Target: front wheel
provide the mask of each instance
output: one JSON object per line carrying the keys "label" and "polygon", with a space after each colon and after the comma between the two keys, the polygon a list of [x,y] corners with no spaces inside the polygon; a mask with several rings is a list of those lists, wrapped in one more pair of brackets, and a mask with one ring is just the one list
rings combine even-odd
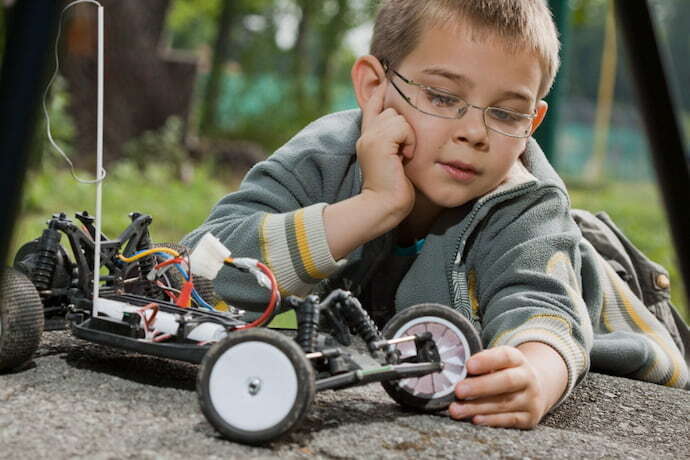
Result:
{"label": "front wheel", "polygon": [[214,345],[203,359],[197,381],[197,390],[202,411],[210,423],[229,440],[249,444],[258,444],[276,439],[296,427],[304,417],[315,395],[315,376],[311,364],[297,344],[291,339],[275,331],[257,328],[243,331],[230,332],[228,337]]}
{"label": "front wheel", "polygon": [[16,369],[30,360],[38,347],[44,327],[44,315],[43,306],[39,294],[30,280],[23,273],[11,268],[0,271],[0,372]]}
{"label": "front wheel", "polygon": [[[384,389],[395,401],[404,406],[425,411],[434,411],[446,409],[454,400],[454,386],[466,377],[467,373],[465,365],[468,358],[482,349],[481,341],[477,332],[470,322],[457,312],[446,306],[438,304],[420,304],[405,309],[398,313],[387,323],[382,332],[386,340],[430,332],[443,364],[443,371],[423,376],[382,382]],[[416,356],[417,352],[414,342],[404,342],[396,345],[402,360]]]}

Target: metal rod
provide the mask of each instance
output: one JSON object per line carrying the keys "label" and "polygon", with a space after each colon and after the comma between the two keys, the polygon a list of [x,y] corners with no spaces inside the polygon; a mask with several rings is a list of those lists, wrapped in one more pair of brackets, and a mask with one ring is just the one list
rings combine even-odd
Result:
{"label": "metal rod", "polygon": [[413,336],[408,336],[402,337],[395,339],[391,339],[386,341],[389,345],[393,345],[407,342],[414,341],[416,340],[416,336],[412,335]]}
{"label": "metal rod", "polygon": [[[412,342],[416,340],[416,336],[408,336],[402,337],[395,339],[386,340],[382,342],[386,344],[391,345],[408,342]],[[320,352],[312,352],[305,355],[308,359],[314,359],[324,357],[324,353]]]}
{"label": "metal rod", "polygon": [[643,118],[652,152],[652,158],[667,215],[685,289],[686,297],[690,296],[690,213],[687,206],[690,199],[690,175],[687,158],[667,77],[651,18],[648,2],[644,0],[616,0],[615,4],[618,20],[624,39],[635,85],[639,99]]}
{"label": "metal rod", "polygon": [[98,5],[98,71],[97,84],[98,88],[97,95],[97,166],[96,177],[99,179],[96,184],[96,213],[95,228],[94,269],[93,304],[95,306],[99,291],[100,283],[100,259],[101,243],[102,213],[102,184],[103,180],[102,176],[103,164],[103,110],[104,88],[104,11],[102,6]]}

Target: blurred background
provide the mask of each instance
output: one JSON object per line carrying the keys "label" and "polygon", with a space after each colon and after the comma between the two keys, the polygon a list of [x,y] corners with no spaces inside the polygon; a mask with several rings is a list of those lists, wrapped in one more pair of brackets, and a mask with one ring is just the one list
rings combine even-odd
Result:
{"label": "blurred background", "polygon": [[[152,237],[159,242],[176,241],[203,221],[215,202],[236,187],[248,168],[274,151],[310,121],[326,113],[357,107],[348,74],[356,56],[367,53],[376,0],[100,0],[105,9],[105,159],[108,175],[104,187],[104,233],[114,238],[126,227],[131,210],[153,215]],[[549,123],[538,131],[538,138],[558,172],[566,179],[574,207],[607,212],[641,250],[670,270],[673,298],[686,318],[690,318],[650,158],[650,153],[625,59],[634,50],[626,49],[617,29],[610,0],[550,0],[563,42],[563,66],[549,100]],[[96,93],[96,7],[80,3],[64,14],[59,45],[60,74],[45,99],[54,138],[72,159],[83,177],[92,178],[95,167]],[[38,236],[52,213],[95,210],[95,187],[77,183],[47,141],[45,119],[41,115],[32,151],[29,176],[24,186],[21,214],[10,255],[23,243]],[[690,1],[684,0],[649,0],[670,77],[687,153],[690,149]],[[0,53],[4,48],[4,39],[15,0],[0,0]],[[51,56],[50,73],[56,57]]]}

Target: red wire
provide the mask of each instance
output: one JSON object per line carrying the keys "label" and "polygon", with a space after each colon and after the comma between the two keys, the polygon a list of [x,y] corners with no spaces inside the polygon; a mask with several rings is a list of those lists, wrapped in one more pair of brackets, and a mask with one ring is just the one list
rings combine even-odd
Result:
{"label": "red wire", "polygon": [[157,284],[163,291],[164,293],[168,295],[173,302],[174,302],[177,300],[174,294],[168,289],[167,288],[163,282],[158,281]]}
{"label": "red wire", "polygon": [[259,318],[252,322],[236,328],[236,330],[248,329],[262,325],[270,319],[276,306],[277,301],[279,297],[278,286],[277,280],[269,268],[261,262],[257,262],[257,267],[268,276],[271,282],[271,297],[266,309]]}
{"label": "red wire", "polygon": [[184,261],[182,257],[176,257],[178,258],[174,258],[166,260],[158,264],[153,268],[158,269],[159,269],[172,264],[176,264],[181,263]]}

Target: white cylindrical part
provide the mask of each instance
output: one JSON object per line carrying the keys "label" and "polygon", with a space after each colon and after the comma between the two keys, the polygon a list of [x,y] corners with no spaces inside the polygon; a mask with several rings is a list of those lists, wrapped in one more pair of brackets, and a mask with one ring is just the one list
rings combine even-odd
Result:
{"label": "white cylindrical part", "polygon": [[187,339],[203,342],[213,341],[213,342],[221,340],[227,336],[227,331],[225,327],[217,323],[205,322],[195,328],[187,335]]}
{"label": "white cylindrical part", "polygon": [[123,320],[124,314],[126,312],[132,313],[136,311],[136,308],[128,304],[121,302],[103,298],[99,298],[94,301],[93,308],[93,316],[121,321]]}
{"label": "white cylindrical part", "polygon": [[178,323],[174,314],[158,311],[155,321],[152,326],[152,329],[154,329],[164,333],[168,333],[173,335],[177,334],[179,327],[179,323]]}

